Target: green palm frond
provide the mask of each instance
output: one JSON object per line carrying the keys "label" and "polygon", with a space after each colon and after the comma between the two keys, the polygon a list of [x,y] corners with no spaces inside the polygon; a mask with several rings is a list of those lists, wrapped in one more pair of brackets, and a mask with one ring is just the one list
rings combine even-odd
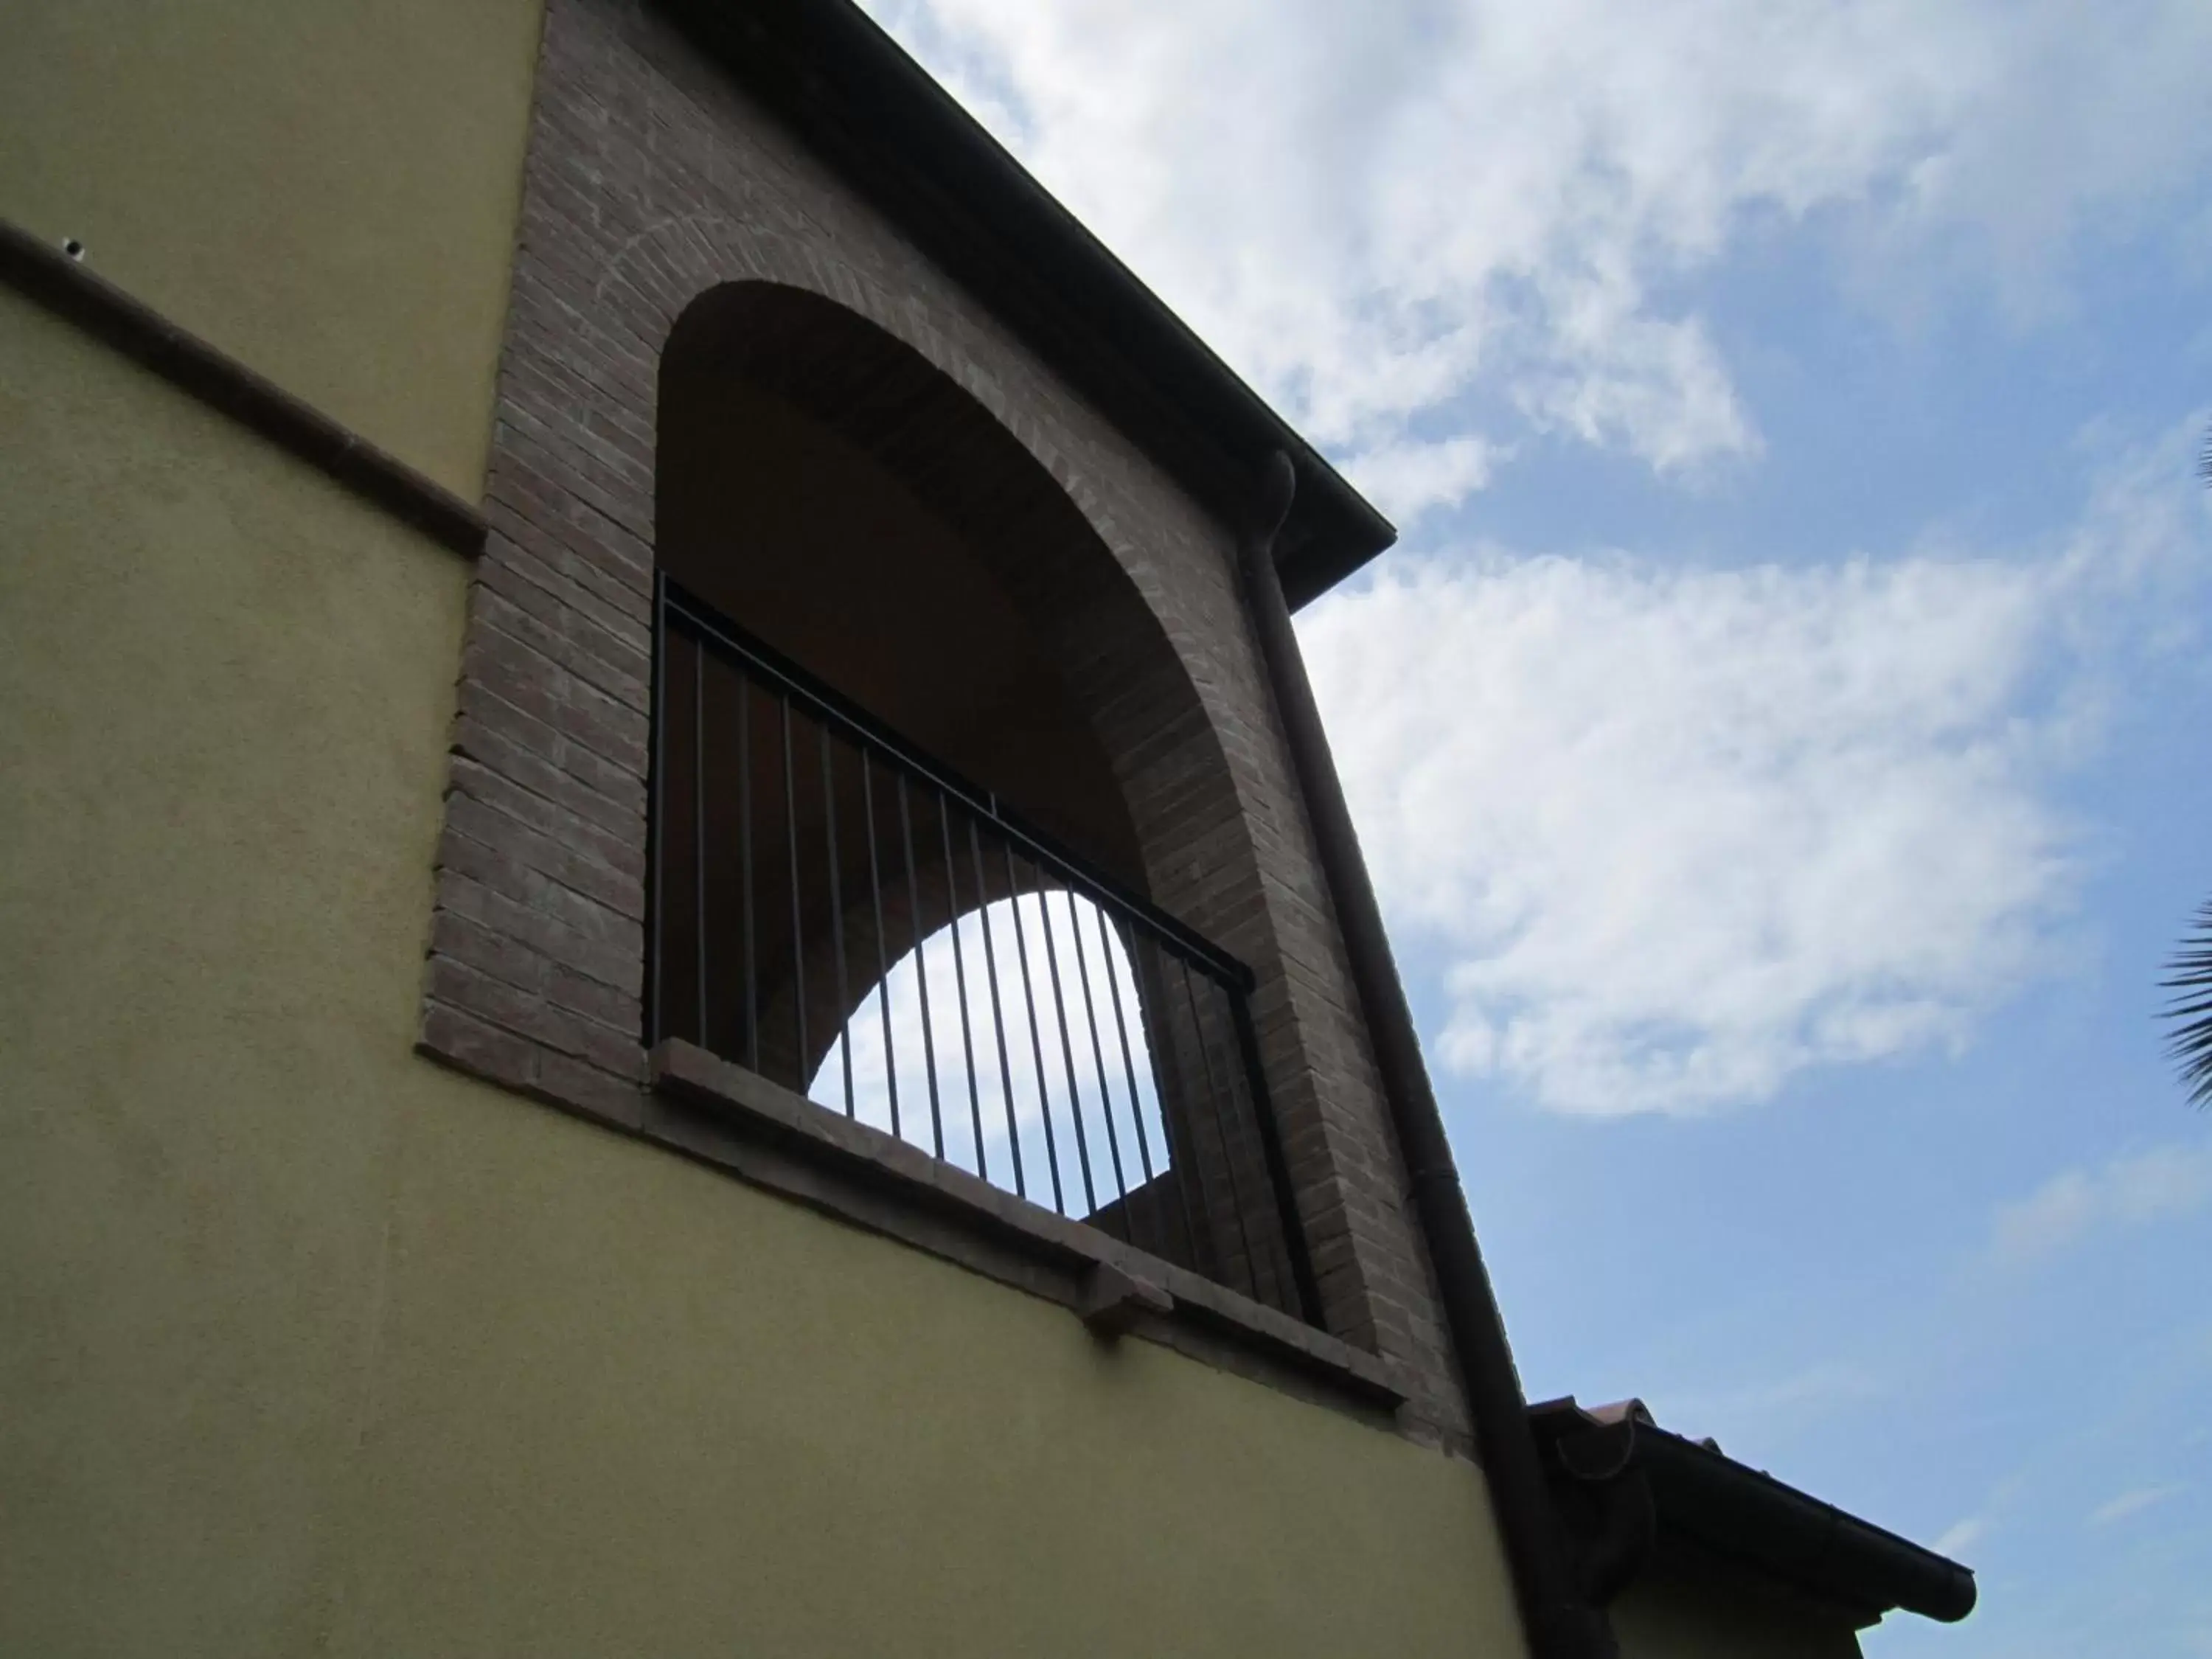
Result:
{"label": "green palm frond", "polygon": [[[2178,1065],[2191,1103],[2201,1108],[2212,1104],[2212,902],[2209,902],[2197,913],[2192,929],[2167,967],[2170,976],[2160,986],[2174,994],[2163,1016],[2176,1024],[2169,1042],[2169,1052]],[[2198,472],[2208,486],[2212,486],[2212,426],[2208,426],[2198,460]]]}
{"label": "green palm frond", "polygon": [[2212,1104],[2212,901],[2199,909],[2191,931],[2168,966],[2169,976],[2160,983],[2174,994],[2162,1015],[2176,1024],[2169,1042],[2169,1052],[2177,1063],[2191,1103],[2202,1107]]}

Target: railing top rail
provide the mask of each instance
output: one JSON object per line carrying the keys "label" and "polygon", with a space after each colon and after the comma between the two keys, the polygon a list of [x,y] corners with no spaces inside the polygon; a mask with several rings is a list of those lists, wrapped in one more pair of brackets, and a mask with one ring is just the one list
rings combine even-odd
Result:
{"label": "railing top rail", "polygon": [[837,728],[848,738],[939,789],[1018,847],[1040,868],[1049,868],[1070,886],[1143,926],[1188,958],[1240,991],[1249,994],[1256,981],[1249,966],[1170,914],[1058,843],[1000,800],[996,793],[975,784],[921,750],[875,716],[750,634],[663,573],[656,576],[659,601],[666,614],[720,653],[732,658]]}

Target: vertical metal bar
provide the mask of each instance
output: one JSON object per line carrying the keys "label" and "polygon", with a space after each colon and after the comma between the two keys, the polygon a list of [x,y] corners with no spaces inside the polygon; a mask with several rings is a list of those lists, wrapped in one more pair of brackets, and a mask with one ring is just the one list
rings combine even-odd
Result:
{"label": "vertical metal bar", "polygon": [[708,1027],[708,903],[706,845],[705,681],[708,653],[703,641],[695,641],[693,761],[694,823],[694,892],[696,924],[696,979],[695,1000],[698,1040],[702,1048],[712,1049]]}
{"label": "vertical metal bar", "polygon": [[1064,890],[1073,938],[1079,985],[1085,1001],[1085,1012],[1094,1055],[1094,1065],[1100,1086],[1102,1109],[1121,1214],[1124,1236],[1133,1243],[1133,1215],[1127,1202],[1128,1189],[1119,1150],[1119,1138],[1113,1119],[1113,1109],[1088,971],[1079,915],[1072,888]]}
{"label": "vertical metal bar", "polygon": [[1238,1237],[1244,1249],[1249,1287],[1254,1300],[1264,1300],[1257,1280],[1258,1258],[1252,1247],[1236,1170],[1236,1158],[1221,1108],[1222,1097],[1216,1085],[1204,1024],[1194,992],[1193,972],[1188,961],[1178,956],[1176,962],[1182,973],[1187,1001],[1206,1081],[1207,1098],[1212,1106],[1217,1138],[1220,1145]]}
{"label": "vertical metal bar", "polygon": [[1247,1091],[1274,1195],[1279,1224],[1300,1306],[1296,1310],[1301,1318],[1318,1327],[1322,1319],[1321,1302],[1304,1227],[1267,1084],[1248,996],[1241,988],[1222,983],[1218,988],[1228,1002],[1244,1068]]}
{"label": "vertical metal bar", "polygon": [[1148,1188],[1156,1177],[1142,1118],[1138,1086],[1118,979],[1114,964],[1115,954],[1103,907],[1094,907],[1100,941],[1103,973],[1108,981],[1137,1140],[1141,1168]]}
{"label": "vertical metal bar", "polygon": [[665,1036],[663,1008],[668,877],[665,854],[667,794],[667,578],[657,568],[653,579],[652,640],[652,684],[653,729],[650,834],[651,940],[645,961],[648,977],[647,1043],[651,1046]]}
{"label": "vertical metal bar", "polygon": [[1044,921],[1044,939],[1070,1097],[1071,1114],[1075,1132],[1086,1206],[1086,1216],[1094,1215],[1098,1209],[1090,1164],[1066,1007],[1057,969],[1056,954],[1048,906],[1042,891],[1038,894],[1040,912]]}
{"label": "vertical metal bar", "polygon": [[1004,845],[1010,890],[1010,904],[1014,912],[1017,951],[1031,1036],[1035,1073],[1040,1097],[1039,1106],[1045,1133],[1049,1171],[1056,1210],[1065,1216],[1066,1211],[1051,1116],[1035,990],[1031,980],[1019,904],[1020,890],[1012,842]]}
{"label": "vertical metal bar", "polygon": [[991,904],[985,874],[979,824],[971,814],[969,842],[976,883],[994,1027],[1002,1081],[1002,1105],[1008,1131],[1018,1196],[1027,1197],[1019,1133],[1014,1111],[1013,1092],[989,913]]}
{"label": "vertical metal bar", "polygon": [[850,1027],[854,1011],[850,1000],[844,933],[845,920],[842,896],[841,858],[836,818],[833,739],[827,722],[818,725],[831,918],[830,934],[833,945],[837,1002],[836,1010],[845,1109],[848,1119],[856,1115],[851,1054]]}
{"label": "vertical metal bar", "polygon": [[978,1173],[988,1181],[988,1171],[984,1146],[978,1081],[976,1078],[964,971],[964,954],[960,931],[961,912],[957,898],[950,815],[951,804],[941,791],[939,804],[947,886],[947,905],[952,937],[963,1051],[971,1106],[971,1120]]}
{"label": "vertical metal bar", "polygon": [[[910,929],[931,1109],[932,1146],[938,1158],[945,1158],[941,1080],[936,1070],[934,1015],[925,951],[934,907],[918,881],[923,860],[915,844],[915,804],[908,798],[913,788],[936,789],[937,805],[961,1025],[960,1057],[966,1068],[976,1170],[990,1179],[974,1030],[981,1016],[969,1006],[960,883],[972,876],[974,907],[979,908],[990,1011],[1015,1188],[1026,1199],[1028,1152],[1011,1061],[1019,1033],[1009,1042],[1004,1000],[1012,992],[999,980],[991,887],[996,859],[1003,858],[1033,1063],[1055,1208],[1069,1214],[1074,1184],[1058,1164],[1059,1127],[1051,1096],[1054,1082],[1043,1047],[1040,984],[1029,961],[1020,864],[1030,863],[1062,1063],[1057,1076],[1066,1089],[1084,1200],[1095,1224],[1111,1226],[1103,1212],[1119,1209],[1122,1237],[1146,1231],[1172,1245],[1177,1222],[1185,1229],[1183,1251],[1194,1265],[1241,1247],[1245,1258],[1244,1289],[1317,1323],[1320,1303],[1304,1227],[1289,1174],[1283,1131],[1269,1097],[1253,1011],[1244,988],[1249,977],[1204,948],[1163,921],[1158,929],[1146,920],[1153,913],[1097,897],[1080,875],[1040,847],[1020,855],[1018,828],[1009,823],[998,854],[986,857],[981,830],[997,821],[996,808],[936,782],[926,759],[908,760],[890,737],[869,738],[869,728],[819,708],[803,678],[779,679],[781,670],[750,655],[741,635],[720,633],[720,623],[691,615],[678,586],[656,571],[653,585],[651,634],[650,851],[646,916],[648,941],[644,1012],[648,1032],[656,1041],[668,1038],[683,989],[674,955],[690,955],[696,976],[693,1001],[698,1036],[705,1046],[738,1049],[730,1026],[742,1016],[744,1059],[757,1070],[762,1063],[761,917],[755,845],[768,822],[755,823],[755,810],[767,811],[767,795],[755,802],[755,786],[772,793],[776,782],[756,775],[755,726],[768,724],[751,713],[755,691],[777,698],[781,747],[782,787],[793,939],[790,961],[795,975],[793,1017],[802,1071],[810,1060],[811,1029],[820,1025],[807,975],[805,927],[813,902],[804,884],[805,854],[799,837],[796,743],[806,739],[806,723],[816,722],[823,817],[822,852],[828,864],[827,900],[839,1018],[834,1036],[824,1036],[839,1051],[845,1110],[857,1117],[858,1080],[854,1066],[853,1021],[846,1006],[856,964],[848,962],[840,817],[844,817],[836,756],[842,741],[859,752],[868,846],[869,911],[875,928],[886,1088],[894,1134],[902,1131],[889,979],[890,946],[882,889],[886,858],[902,857],[910,903]],[[1089,1139],[1099,1127],[1085,1122],[1079,1061],[1075,1055],[1069,999],[1059,969],[1057,922],[1045,886],[1048,880],[1063,886],[1080,993],[1104,1124],[1113,1192],[1089,1158]],[[708,839],[714,835],[712,768],[719,745],[711,727],[732,717],[737,720],[735,799],[724,782],[725,804],[737,808],[737,860],[727,861]],[[1233,1235],[1205,1213],[1211,1179],[1203,1167],[1192,1095],[1200,1083],[1224,1165],[1219,1178],[1236,1214]],[[716,929],[712,903],[717,882],[727,899],[732,873],[738,876],[744,990],[742,998],[714,994],[720,971],[736,972],[738,941]],[[872,776],[878,760],[889,766],[898,792],[897,830],[900,845],[894,854],[883,850]],[[1145,1208],[1149,1220],[1139,1230],[1122,1141],[1122,1129],[1131,1129],[1144,1192],[1165,1178],[1175,1182],[1175,1198],[1160,1192]],[[1146,1124],[1130,1028],[1133,1012],[1155,1089],[1158,1123]],[[688,860],[696,933],[689,942],[678,933],[685,881],[671,866]],[[1243,1188],[1257,1175],[1272,1194],[1275,1228],[1244,1201]],[[1195,1066],[1177,1048],[1176,1017],[1165,1012],[1182,1001],[1199,1048]],[[1105,1060],[1101,1003],[1111,1004],[1112,1031],[1121,1048],[1118,1068]],[[1087,967],[1094,929],[1109,994],[1102,1000]],[[714,714],[712,681],[726,672],[735,676],[734,695]],[[692,651],[690,708],[684,711],[678,655],[687,647]],[[1118,1124],[1111,1091],[1117,1069],[1124,1083],[1131,1124]],[[1244,1139],[1250,1135],[1263,1167],[1260,1171],[1240,1170]],[[957,808],[969,820],[964,862],[951,816]],[[1183,977],[1182,997],[1174,999],[1165,963],[1170,955]],[[686,849],[672,818],[682,810],[693,845]],[[1094,906],[1093,929],[1084,929],[1079,896]],[[688,713],[694,729],[688,734],[677,733],[672,721]],[[1155,1160],[1149,1143],[1156,1133],[1163,1139],[1161,1157]],[[1133,983],[1126,995],[1120,980],[1126,967]],[[1194,981],[1200,977],[1210,988],[1201,996]],[[1210,1263],[1229,1279],[1226,1263]]]}
{"label": "vertical metal bar", "polygon": [[944,1148],[939,1086],[935,1066],[933,1024],[929,1007],[923,944],[921,900],[917,879],[908,792],[903,770],[896,774],[899,816],[903,845],[916,981],[919,992],[926,1073],[931,1113],[934,1155],[942,1159]]}
{"label": "vertical metal bar", "polygon": [[744,1048],[748,1069],[759,1071],[757,968],[754,905],[753,830],[750,692],[750,676],[741,670],[738,676],[738,693],[740,869],[744,981]]}
{"label": "vertical metal bar", "polygon": [[[1194,1146],[1177,1147],[1170,1095],[1158,1045],[1148,1030],[1146,1035],[1147,1058],[1154,1080],[1166,1146],[1163,1149],[1170,1174],[1173,1174],[1192,1267],[1196,1267],[1200,1259],[1200,1236],[1192,1200],[1200,1176]],[[1139,942],[1151,949],[1154,980],[1160,993],[1160,1006],[1155,1010],[1157,1031],[1171,1041],[1171,1030],[1167,1010],[1168,982],[1160,942],[1147,931],[1139,935],[1133,930],[1131,957],[1133,974],[1135,970],[1134,949]],[[1146,1011],[1139,1003],[1140,1020]],[[1194,1132],[1188,1138],[1194,1143]],[[1201,1189],[1197,1194],[1202,1203]]]}
{"label": "vertical metal bar", "polygon": [[893,1135],[900,1135],[901,1127],[896,1063],[890,1007],[889,970],[872,787],[872,764],[866,747],[860,749],[864,811],[867,827],[868,862],[878,975],[876,989],[882,1020],[887,1091]]}
{"label": "vertical metal bar", "polygon": [[794,981],[793,1000],[797,1045],[795,1061],[797,1079],[794,1087],[803,1093],[811,1080],[809,1047],[805,1007],[807,988],[805,962],[803,902],[796,808],[795,773],[789,696],[780,695],[778,700],[781,719],[781,753],[786,817],[785,832],[788,851]]}

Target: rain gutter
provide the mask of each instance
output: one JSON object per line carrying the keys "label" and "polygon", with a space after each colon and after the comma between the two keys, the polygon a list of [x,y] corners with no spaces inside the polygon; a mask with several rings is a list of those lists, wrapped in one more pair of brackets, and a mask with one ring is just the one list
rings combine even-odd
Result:
{"label": "rain gutter", "polygon": [[1616,1650],[1606,1621],[1583,1603],[1528,1418],[1528,1409],[1374,890],[1296,636],[1273,552],[1274,538],[1293,506],[1298,476],[1288,454],[1272,456],[1261,507],[1243,538],[1240,562],[1258,638],[1409,1180],[1415,1216],[1426,1243],[1465,1388],[1478,1459],[1485,1472],[1532,1659],[1609,1659]]}

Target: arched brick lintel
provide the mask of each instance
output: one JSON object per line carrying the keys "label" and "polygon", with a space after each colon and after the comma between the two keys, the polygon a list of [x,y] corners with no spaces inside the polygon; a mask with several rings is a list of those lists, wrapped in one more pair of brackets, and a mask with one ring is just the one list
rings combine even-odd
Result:
{"label": "arched brick lintel", "polygon": [[[879,453],[887,435],[803,384],[809,349],[759,335],[796,314],[787,295],[830,307],[958,392],[935,412],[973,420],[1024,458],[1032,482],[984,481],[994,507],[1019,498],[1002,538],[981,533],[982,514],[962,526],[1048,641],[1121,782],[1153,895],[1202,933],[1265,907],[1238,781],[1207,692],[1139,579],[1148,561],[1031,422],[1013,416],[996,380],[952,348],[915,301],[901,301],[814,252],[712,215],[693,215],[629,239],[554,331],[520,308],[503,367],[489,495],[494,532],[471,596],[447,832],[441,845],[425,1032],[434,1051],[457,1047],[437,1034],[476,1020],[539,1050],[515,1059],[535,1091],[603,1110],[643,1076],[641,1050],[650,586],[661,368],[673,351],[707,350]],[[945,498],[945,480],[915,476],[918,494]],[[927,450],[892,459],[928,470]],[[1267,933],[1241,927],[1246,949]]]}
{"label": "arched brick lintel", "polygon": [[1158,752],[1223,757],[1223,763],[1154,767],[1128,794],[1133,817],[1182,818],[1188,853],[1152,869],[1155,897],[1250,963],[1261,979],[1255,1014],[1332,1331],[1386,1355],[1417,1380],[1418,1416],[1455,1441],[1465,1422],[1421,1244],[1404,1211],[1403,1178],[1233,574],[1227,536],[781,131],[751,109],[651,15],[597,0],[550,0],[484,508],[493,530],[471,592],[422,1031],[424,1050],[574,1110],[629,1123],[638,1109],[655,423],[660,347],[699,294],[725,283],[777,283],[836,301],[912,349],[989,410],[1073,502],[1165,638],[1194,692],[1165,717],[1141,695],[1101,705],[1097,718],[1149,732]]}

